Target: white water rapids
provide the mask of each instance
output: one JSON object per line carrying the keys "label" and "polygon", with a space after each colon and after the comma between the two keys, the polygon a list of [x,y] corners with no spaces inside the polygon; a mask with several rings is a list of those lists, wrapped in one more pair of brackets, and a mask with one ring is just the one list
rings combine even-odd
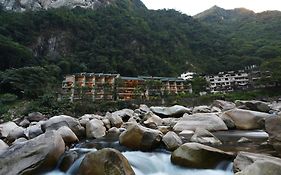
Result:
{"label": "white water rapids", "polygon": [[[128,160],[132,167],[136,175],[233,175],[232,168],[232,164],[228,163],[223,165],[218,165],[218,168],[214,169],[208,169],[204,170],[200,169],[192,169],[184,168],[177,166],[173,165],[170,160],[170,154],[166,153],[156,152],[148,152],[132,151],[128,151],[122,153]],[[47,175],[75,175],[76,171],[79,167],[84,156],[83,156],[76,160],[69,170],[65,173],[58,171],[60,170],[55,170],[46,174]]]}

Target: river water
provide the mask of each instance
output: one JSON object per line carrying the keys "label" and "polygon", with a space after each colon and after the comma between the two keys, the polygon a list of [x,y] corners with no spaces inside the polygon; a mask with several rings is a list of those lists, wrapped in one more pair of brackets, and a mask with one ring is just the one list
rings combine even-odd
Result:
{"label": "river water", "polygon": [[[151,152],[131,151],[121,152],[128,160],[132,167],[136,175],[233,175],[232,168],[232,162],[223,162],[216,167],[218,168],[212,169],[190,169],[177,166],[172,164],[170,160],[170,153],[166,152]],[[67,172],[61,172],[58,168],[53,171],[44,175],[73,175],[77,174],[77,171],[85,155],[83,155],[74,162]],[[83,149],[75,148],[74,150],[85,153],[87,152],[96,151],[96,149]]]}

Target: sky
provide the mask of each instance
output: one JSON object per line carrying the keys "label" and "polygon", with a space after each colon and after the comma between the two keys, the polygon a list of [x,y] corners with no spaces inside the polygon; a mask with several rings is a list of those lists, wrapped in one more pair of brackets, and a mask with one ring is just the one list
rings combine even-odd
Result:
{"label": "sky", "polygon": [[215,5],[216,5],[225,9],[230,9],[243,7],[252,10],[256,12],[260,12],[268,10],[277,10],[281,11],[281,0],[142,0],[142,1],[146,6],[147,8],[152,9],[161,9],[165,8],[168,9],[175,9],[189,15],[194,15],[199,13]]}

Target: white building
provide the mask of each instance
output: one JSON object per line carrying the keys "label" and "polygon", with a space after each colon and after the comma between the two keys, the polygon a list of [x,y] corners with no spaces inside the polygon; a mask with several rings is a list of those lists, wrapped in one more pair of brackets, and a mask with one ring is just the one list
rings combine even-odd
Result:
{"label": "white building", "polygon": [[209,89],[211,93],[224,92],[229,92],[233,91],[237,89],[247,89],[249,86],[249,74],[243,70],[240,70],[236,72],[235,71],[223,72],[221,72],[216,75],[211,75],[205,76],[205,78],[209,84]]}
{"label": "white building", "polygon": [[184,80],[192,80],[195,74],[196,76],[196,73],[192,72],[186,72],[182,74],[181,74],[180,78],[182,78]]}

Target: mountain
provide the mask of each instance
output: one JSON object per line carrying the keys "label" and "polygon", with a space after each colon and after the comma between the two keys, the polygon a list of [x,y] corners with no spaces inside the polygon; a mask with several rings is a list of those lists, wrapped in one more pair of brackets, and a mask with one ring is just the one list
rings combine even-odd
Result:
{"label": "mountain", "polygon": [[0,4],[7,10],[11,10],[19,12],[22,12],[28,10],[47,10],[47,9],[64,7],[73,8],[78,7],[95,9],[101,6],[109,5],[110,4],[116,0],[0,0]]}
{"label": "mountain", "polygon": [[[84,1],[82,2],[90,2],[96,7],[84,8],[86,6],[72,5],[79,1],[70,0],[55,8],[51,6],[41,9],[26,8],[29,10],[19,10],[3,3],[0,13],[0,70],[5,71],[10,69],[31,66],[40,66],[53,65],[58,67],[61,76],[65,74],[79,72],[91,72],[120,73],[127,76],[143,75],[164,76],[176,76],[187,70],[203,73],[213,73],[228,70],[237,70],[253,64],[259,65],[266,60],[280,56],[281,37],[280,32],[281,23],[280,12],[267,12],[256,14],[250,10],[242,9],[226,10],[216,6],[193,17],[181,13],[174,10],[148,10],[140,0],[114,0]],[[27,0],[23,2],[40,2],[36,0]],[[56,3],[60,1],[40,1]],[[23,1],[13,1],[18,3]],[[1,0],[0,2],[9,2]]]}

